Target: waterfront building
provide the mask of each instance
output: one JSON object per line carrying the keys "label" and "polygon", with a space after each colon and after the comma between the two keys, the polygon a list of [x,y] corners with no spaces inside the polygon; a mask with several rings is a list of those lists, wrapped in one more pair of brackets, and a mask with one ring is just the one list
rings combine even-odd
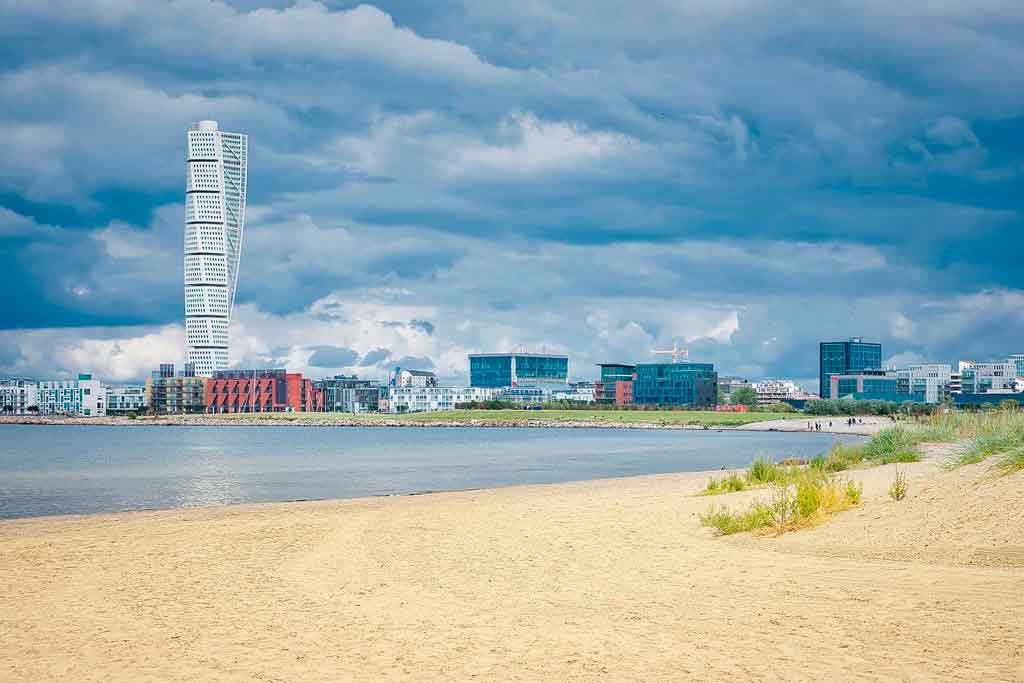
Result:
{"label": "waterfront building", "polygon": [[566,389],[553,390],[551,396],[552,400],[565,400],[580,403],[591,403],[595,402],[596,392],[596,384],[592,382],[578,382],[570,384]]}
{"label": "waterfront building", "polygon": [[[624,397],[627,393],[632,396],[632,385],[635,375],[636,366],[631,364],[615,363],[607,363],[605,364],[598,364],[600,368],[600,379],[595,384],[595,398],[598,402],[612,404],[623,405],[617,402],[617,397]],[[620,387],[619,383],[628,383],[630,386],[628,390],[624,387]]]}
{"label": "waterfront building", "polygon": [[[892,396],[899,394],[899,381],[898,377],[883,370],[867,370],[858,373],[838,374],[830,374],[829,396],[834,399],[845,398],[853,398],[859,400],[892,400]],[[904,396],[905,400],[913,400],[910,394]]]}
{"label": "waterfront building", "polygon": [[1010,356],[1009,361],[1014,364],[1015,368],[1015,373],[1018,378],[1024,378],[1024,354],[1017,354]]}
{"label": "waterfront building", "polygon": [[897,392],[923,396],[923,402],[931,404],[937,403],[949,395],[953,373],[950,364],[916,364],[896,371],[897,385]]}
{"label": "waterfront building", "polygon": [[495,391],[494,398],[497,400],[514,403],[525,406],[537,406],[552,400],[555,392],[560,389],[542,385],[520,385],[513,387],[508,387],[501,389]]}
{"label": "waterfront building", "polygon": [[216,370],[212,377],[207,379],[205,391],[206,411],[210,413],[294,412],[312,412],[323,410],[322,392],[314,385],[312,380],[304,378],[301,373],[289,373],[283,369],[254,369],[250,370]]}
{"label": "waterfront building", "polygon": [[142,414],[146,408],[146,385],[121,385],[119,386],[107,386],[106,391],[106,411],[108,415],[125,415],[129,413]]}
{"label": "waterfront building", "polygon": [[244,229],[247,173],[247,135],[219,131],[217,121],[200,121],[187,133],[187,177],[185,203],[184,276],[186,338],[185,361],[194,364],[195,374],[206,377],[229,366],[230,323],[237,284]]}
{"label": "waterfront building", "polygon": [[819,391],[823,399],[837,398],[837,396],[829,394],[832,385],[830,379],[831,375],[850,375],[865,371],[882,369],[882,359],[881,344],[877,343],[864,342],[861,338],[852,338],[846,341],[836,342],[819,342]]}
{"label": "waterfront building", "polygon": [[332,378],[327,378],[315,381],[313,386],[321,393],[323,404],[323,410],[330,412],[342,412],[355,413],[378,412],[381,408],[381,395],[386,389],[379,381],[364,379],[359,379],[354,375],[347,377],[343,375],[338,375]]}
{"label": "waterfront building", "polygon": [[436,374],[433,372],[421,370],[413,370],[396,367],[390,382],[391,386],[404,387],[436,387],[438,384]]}
{"label": "waterfront building", "polygon": [[492,400],[495,393],[493,389],[476,387],[424,386],[391,386],[386,389],[386,399],[381,402],[389,413],[405,413],[454,410],[462,404]]}
{"label": "waterfront building", "polygon": [[1016,391],[1017,383],[1017,367],[1014,360],[980,363],[972,361],[959,361],[960,392],[966,394],[978,394],[992,392],[1012,393]]}
{"label": "waterfront building", "polygon": [[751,385],[757,395],[757,405],[769,405],[803,397],[805,396],[799,386],[790,380],[781,379],[783,380],[766,380],[754,383]]}
{"label": "waterfront building", "polygon": [[105,387],[101,381],[93,378],[90,373],[82,373],[74,380],[65,380],[45,381],[37,383],[37,400],[40,415],[62,415],[92,417],[100,417],[106,415],[106,394]]}
{"label": "waterfront building", "polygon": [[195,376],[190,364],[186,364],[185,370],[176,376],[174,363],[165,363],[160,365],[160,369],[153,372],[146,382],[145,387],[144,401],[148,411],[158,415],[169,414],[179,414],[202,413],[206,408],[205,396],[206,378]]}
{"label": "waterfront building", "polygon": [[660,363],[638,364],[636,368],[636,378],[632,385],[633,402],[638,405],[681,406],[704,409],[714,409],[717,403],[717,374],[712,363],[681,362],[677,363]]}
{"label": "waterfront building", "polygon": [[568,383],[568,357],[564,355],[523,353],[499,353],[495,354],[469,354],[470,387],[496,388],[513,387],[523,384],[540,385],[563,385]]}
{"label": "waterfront building", "polygon": [[20,378],[0,378],[0,414],[11,415],[27,415],[35,413],[38,409],[38,389],[36,381]]}

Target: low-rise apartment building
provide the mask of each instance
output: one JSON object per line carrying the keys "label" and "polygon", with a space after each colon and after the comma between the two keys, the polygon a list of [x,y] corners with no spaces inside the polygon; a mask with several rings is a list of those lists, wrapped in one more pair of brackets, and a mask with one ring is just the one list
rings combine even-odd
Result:
{"label": "low-rise apartment building", "polygon": [[108,415],[125,415],[129,413],[142,414],[146,408],[146,385],[121,385],[119,386],[107,386],[106,391],[106,411]]}
{"label": "low-rise apartment building", "polygon": [[206,410],[205,396],[206,378],[187,374],[174,375],[174,366],[166,364],[161,366],[161,371],[153,373],[146,383],[144,400],[148,411],[157,414],[179,414],[202,413]]}
{"label": "low-rise apartment building", "polygon": [[40,415],[63,415],[89,417],[101,417],[106,415],[106,394],[105,387],[101,381],[93,378],[90,373],[81,373],[75,380],[61,380],[45,381],[37,383],[37,398]]}
{"label": "low-rise apartment building", "polygon": [[386,399],[381,401],[381,410],[393,413],[404,413],[455,410],[460,404],[488,401],[496,397],[493,389],[482,387],[441,387],[411,386],[409,387],[388,387]]}
{"label": "low-rise apartment building", "polygon": [[959,361],[960,392],[966,394],[975,394],[992,392],[1011,393],[1017,390],[1017,364],[1011,360],[1003,361],[979,363],[972,361]]}
{"label": "low-rise apartment building", "polygon": [[1,378],[0,383],[0,414],[13,415],[27,415],[38,411],[38,393],[37,383],[33,380],[18,378]]}
{"label": "low-rise apartment building", "polygon": [[322,409],[329,412],[345,412],[354,413],[377,412],[380,408],[381,393],[386,389],[380,382],[374,380],[360,379],[354,375],[347,377],[343,375],[338,375],[332,378],[325,378],[314,382],[314,387],[321,392],[323,404]]}

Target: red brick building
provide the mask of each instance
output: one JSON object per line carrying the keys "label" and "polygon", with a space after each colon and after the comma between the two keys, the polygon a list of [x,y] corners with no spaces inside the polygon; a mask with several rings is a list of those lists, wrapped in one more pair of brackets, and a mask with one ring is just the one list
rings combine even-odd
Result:
{"label": "red brick building", "polygon": [[323,410],[323,396],[321,390],[315,387],[312,380],[303,378],[302,373],[289,373],[282,369],[262,370],[231,370],[217,371],[206,383],[206,413],[293,412],[310,412]]}
{"label": "red brick building", "polygon": [[631,381],[620,380],[615,382],[615,405],[620,406],[633,405],[633,382]]}

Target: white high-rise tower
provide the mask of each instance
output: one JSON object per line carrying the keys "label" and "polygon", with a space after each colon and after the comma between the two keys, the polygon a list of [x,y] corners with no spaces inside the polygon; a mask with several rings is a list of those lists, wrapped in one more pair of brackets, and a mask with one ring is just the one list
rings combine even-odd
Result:
{"label": "white high-rise tower", "polygon": [[185,211],[184,271],[186,335],[186,362],[194,365],[196,375],[209,377],[214,371],[228,368],[229,362],[230,321],[238,275],[244,226],[247,166],[247,135],[219,131],[217,121],[201,121],[188,131],[187,176]]}

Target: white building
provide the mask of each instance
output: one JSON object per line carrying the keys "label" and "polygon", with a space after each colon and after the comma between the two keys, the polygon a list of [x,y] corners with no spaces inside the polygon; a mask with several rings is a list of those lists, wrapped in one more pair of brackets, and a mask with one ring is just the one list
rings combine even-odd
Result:
{"label": "white building", "polygon": [[799,386],[790,380],[765,380],[763,381],[754,383],[752,386],[757,396],[757,405],[768,405],[803,396],[803,393]]}
{"label": "white building", "polygon": [[38,382],[37,395],[39,415],[64,415],[94,417],[106,415],[105,403],[106,393],[103,382],[93,379],[91,374],[79,374],[77,380],[63,380]]}
{"label": "white building", "polygon": [[141,413],[146,409],[146,389],[144,385],[123,385],[119,386],[107,386],[106,391],[106,413],[123,415],[130,412]]}
{"label": "white building", "polygon": [[524,405],[539,405],[552,400],[557,387],[554,389],[544,386],[530,385],[521,385],[497,390],[495,394],[495,399],[503,401],[507,401]]}
{"label": "white building", "polygon": [[551,400],[566,400],[581,403],[593,403],[596,399],[596,385],[592,382],[578,382],[569,385],[566,389],[559,389],[551,391]]}
{"label": "white building", "polygon": [[979,393],[1012,393],[1016,391],[1017,381],[1017,368],[1015,362],[1009,360],[1000,362],[979,363],[971,361],[959,361],[960,386],[962,393],[968,394]]}
{"label": "white building", "polygon": [[1015,373],[1018,378],[1024,378],[1024,354],[1017,354],[1010,356],[1009,361],[1015,365]]}
{"label": "white building", "polygon": [[31,414],[30,407],[38,407],[37,384],[32,380],[13,378],[2,378],[0,382],[0,414],[15,415],[24,415]]}
{"label": "white building", "polygon": [[415,386],[399,387],[389,387],[388,398],[382,402],[388,413],[400,413],[455,410],[458,405],[475,401],[484,401],[491,400],[494,396],[494,390],[489,388],[469,387],[437,387]]}
{"label": "white building", "polygon": [[437,387],[437,378],[435,373],[428,371],[396,368],[391,380],[391,386],[400,387]]}
{"label": "white building", "polygon": [[[946,364],[916,364],[897,371],[897,392],[923,394],[925,403],[934,404],[950,393],[953,385],[954,374],[950,365]],[[959,376],[957,376],[957,386],[959,386]]]}
{"label": "white building", "polygon": [[214,371],[225,369],[229,366],[230,321],[237,283],[244,227],[247,168],[247,135],[219,131],[217,121],[200,121],[187,134],[187,176],[185,210],[184,275],[186,335],[186,363],[194,363],[197,376],[211,376]]}

